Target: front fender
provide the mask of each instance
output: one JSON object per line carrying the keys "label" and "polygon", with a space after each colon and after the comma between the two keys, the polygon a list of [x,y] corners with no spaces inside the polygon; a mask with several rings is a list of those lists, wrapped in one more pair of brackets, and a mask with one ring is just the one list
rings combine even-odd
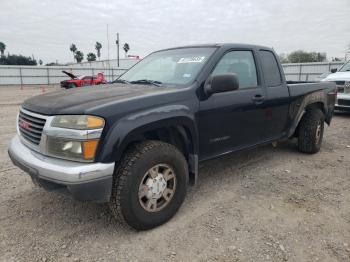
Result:
{"label": "front fender", "polygon": [[102,143],[99,146],[99,152],[96,160],[103,163],[107,163],[117,161],[119,161],[123,153],[129,144],[140,139],[143,133],[160,128],[180,125],[185,127],[190,132],[193,149],[192,147],[193,154],[197,154],[198,150],[198,146],[197,142],[198,132],[195,122],[194,114],[192,112],[186,105],[168,105],[130,114],[120,119],[110,127],[108,131],[101,140]]}

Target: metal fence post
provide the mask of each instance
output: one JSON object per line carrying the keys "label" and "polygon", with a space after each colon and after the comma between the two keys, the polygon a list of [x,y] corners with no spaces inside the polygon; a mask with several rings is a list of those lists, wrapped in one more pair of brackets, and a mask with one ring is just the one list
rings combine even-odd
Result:
{"label": "metal fence post", "polygon": [[23,82],[22,73],[22,69],[20,66],[19,70],[20,74],[20,78],[21,90],[23,89]]}
{"label": "metal fence post", "polygon": [[112,67],[112,82],[114,79],[114,69]]}
{"label": "metal fence post", "polygon": [[47,68],[47,82],[49,86],[50,84],[50,78],[49,73],[49,69],[47,66],[46,70]]}
{"label": "metal fence post", "polygon": [[302,65],[303,64],[299,64],[299,81],[301,81]]}

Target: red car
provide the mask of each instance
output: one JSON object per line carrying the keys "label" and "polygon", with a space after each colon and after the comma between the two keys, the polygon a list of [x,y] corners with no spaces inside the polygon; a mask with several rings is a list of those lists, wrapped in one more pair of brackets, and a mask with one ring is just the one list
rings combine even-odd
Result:
{"label": "red car", "polygon": [[78,87],[95,85],[106,84],[107,82],[104,77],[103,73],[98,73],[97,76],[76,76],[73,74],[66,71],[61,71],[70,77],[72,79],[68,80],[65,80],[60,82],[60,86],[67,89],[72,88]]}

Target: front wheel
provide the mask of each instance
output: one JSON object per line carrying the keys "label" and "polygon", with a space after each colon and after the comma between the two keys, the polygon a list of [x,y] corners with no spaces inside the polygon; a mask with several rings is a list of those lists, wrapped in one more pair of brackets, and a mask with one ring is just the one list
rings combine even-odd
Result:
{"label": "front wheel", "polygon": [[320,150],[323,138],[324,128],[324,116],[323,112],[319,109],[313,109],[306,112],[301,121],[299,125],[298,138],[298,147],[300,152],[312,154],[316,153]]}
{"label": "front wheel", "polygon": [[73,83],[71,83],[65,88],[68,89],[74,88],[77,86]]}
{"label": "front wheel", "polygon": [[127,151],[115,171],[111,199],[109,205],[113,215],[137,230],[145,230],[153,228],[166,222],[173,217],[181,205],[185,198],[188,179],[188,169],[186,160],[180,151],[172,145],[158,141],[145,141],[134,146]]}

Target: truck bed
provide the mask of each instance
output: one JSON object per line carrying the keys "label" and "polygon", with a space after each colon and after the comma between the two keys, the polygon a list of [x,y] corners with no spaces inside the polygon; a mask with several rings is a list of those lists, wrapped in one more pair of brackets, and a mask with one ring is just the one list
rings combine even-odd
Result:
{"label": "truck bed", "polygon": [[326,82],[305,82],[287,81],[287,85],[289,89],[290,95],[291,97],[299,96],[307,94],[318,91],[323,91],[325,95],[333,91],[335,92],[336,87],[334,83]]}

